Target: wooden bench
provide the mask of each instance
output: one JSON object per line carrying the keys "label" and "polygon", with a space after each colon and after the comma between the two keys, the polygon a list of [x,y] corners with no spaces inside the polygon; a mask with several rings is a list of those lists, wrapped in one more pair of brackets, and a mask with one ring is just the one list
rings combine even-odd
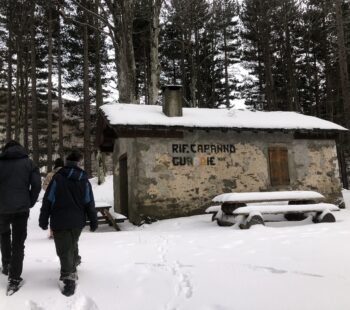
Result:
{"label": "wooden bench", "polygon": [[120,231],[120,229],[118,225],[118,223],[124,222],[127,218],[123,215],[118,213],[113,216],[109,210],[113,207],[102,202],[96,202],[95,205],[98,217],[98,223],[101,224],[107,224],[114,227],[115,230]]}
{"label": "wooden bench", "polygon": [[311,214],[315,223],[326,222],[335,222],[335,218],[331,211],[339,211],[338,207],[332,204],[318,202],[326,198],[322,194],[312,191],[281,191],[279,192],[261,192],[239,193],[224,194],[216,196],[212,201],[220,204],[207,208],[206,213],[212,214],[212,221],[216,220],[219,226],[230,226],[236,224],[241,228],[249,228],[253,225],[258,224],[264,224],[264,215],[275,214],[283,214],[287,220],[300,220]]}

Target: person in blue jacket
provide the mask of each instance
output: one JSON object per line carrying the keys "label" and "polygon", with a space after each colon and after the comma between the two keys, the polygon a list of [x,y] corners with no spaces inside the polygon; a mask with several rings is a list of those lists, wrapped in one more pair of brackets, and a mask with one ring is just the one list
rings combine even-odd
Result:
{"label": "person in blue jacket", "polygon": [[2,263],[2,273],[8,276],[8,280],[7,295],[10,295],[18,290],[23,282],[21,276],[23,268],[25,241],[27,237],[27,226],[30,210],[36,203],[41,187],[41,179],[39,170],[32,161],[23,147],[16,140],[11,140],[5,144],[0,155],[0,231]]}
{"label": "person in blue jacket", "polygon": [[46,191],[44,196],[39,218],[39,226],[44,230],[48,229],[50,218],[50,226],[52,230],[57,254],[60,260],[61,269],[60,272],[60,279],[64,285],[62,293],[67,296],[73,295],[75,291],[77,276],[77,271],[76,267],[80,264],[81,259],[79,255],[78,244],[79,238],[82,230],[86,224],[86,217],[90,222],[90,230],[94,231],[98,228],[97,215],[92,188],[85,171],[77,165],[82,158],[81,154],[77,151],[73,151],[67,156],[65,166],[58,171],[53,177]]}

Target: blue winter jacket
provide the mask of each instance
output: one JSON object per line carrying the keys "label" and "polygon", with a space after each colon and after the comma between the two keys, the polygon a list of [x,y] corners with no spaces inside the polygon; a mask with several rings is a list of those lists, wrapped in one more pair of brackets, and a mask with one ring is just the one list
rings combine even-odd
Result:
{"label": "blue winter jacket", "polygon": [[70,164],[63,167],[54,175],[46,191],[44,196],[39,218],[39,226],[44,229],[48,228],[49,217],[51,230],[62,230],[78,228],[83,228],[86,224],[86,216],[90,221],[90,226],[92,230],[96,229],[98,225],[94,199],[91,185],[84,170],[75,165]]}

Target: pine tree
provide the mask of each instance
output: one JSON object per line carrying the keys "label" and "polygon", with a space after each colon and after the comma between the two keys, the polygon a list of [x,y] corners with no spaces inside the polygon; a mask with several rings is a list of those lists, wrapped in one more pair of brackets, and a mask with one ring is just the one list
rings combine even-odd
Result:
{"label": "pine tree", "polygon": [[163,54],[161,58],[162,65],[165,76],[161,78],[166,82],[170,81],[183,84],[183,94],[187,105],[192,106],[209,106],[207,96],[203,95],[206,90],[208,85],[212,85],[212,75],[205,75],[208,71],[209,62],[213,59],[213,55],[212,34],[206,33],[210,26],[211,12],[209,2],[202,0],[193,0],[189,1],[181,0],[171,0],[166,6],[167,13],[166,17],[166,28],[161,34],[161,50]]}
{"label": "pine tree", "polygon": [[230,69],[236,63],[240,62],[240,52],[239,48],[240,44],[238,21],[238,7],[236,2],[232,0],[223,0],[215,2],[216,6],[215,23],[219,37],[218,36],[216,45],[218,50],[218,57],[217,66],[218,74],[216,78],[216,84],[217,86],[215,91],[218,95],[218,105],[222,104],[229,107],[231,100],[235,98],[234,92],[238,90],[236,86],[237,81],[234,76],[230,73]]}

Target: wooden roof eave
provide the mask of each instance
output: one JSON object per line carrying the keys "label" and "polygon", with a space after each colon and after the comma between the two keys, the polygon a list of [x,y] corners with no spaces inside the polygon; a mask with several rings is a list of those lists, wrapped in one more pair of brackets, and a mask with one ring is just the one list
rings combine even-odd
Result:
{"label": "wooden roof eave", "polygon": [[113,152],[114,145],[114,141],[117,137],[117,136],[113,127],[113,126],[109,125],[109,123],[106,117],[103,112],[100,110],[98,111],[96,135],[95,144],[96,148],[100,149],[101,152]]}
{"label": "wooden roof eave", "polygon": [[211,131],[221,131],[225,132],[229,131],[244,132],[263,132],[272,133],[276,132],[289,134],[293,134],[296,139],[300,139],[303,137],[315,138],[323,136],[325,138],[333,139],[340,134],[348,132],[343,130],[333,129],[320,129],[316,128],[312,129],[303,129],[271,128],[252,128],[230,127],[216,127],[174,126],[152,125],[110,125],[114,130],[116,134],[116,138],[129,137],[143,137],[147,136],[152,137],[180,137],[182,131],[192,131],[196,130]]}

